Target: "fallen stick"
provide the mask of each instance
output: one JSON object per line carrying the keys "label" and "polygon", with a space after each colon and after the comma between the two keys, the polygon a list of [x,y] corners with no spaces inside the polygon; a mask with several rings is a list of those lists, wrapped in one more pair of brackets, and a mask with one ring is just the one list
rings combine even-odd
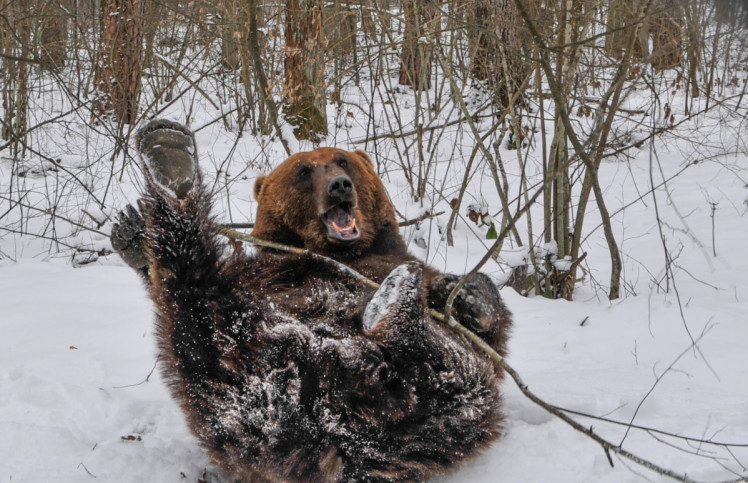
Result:
{"label": "fallen stick", "polygon": [[[444,211],[434,213],[429,211],[415,218],[406,220],[398,223],[398,227],[408,226],[412,225],[424,220],[432,218],[444,214]],[[249,229],[254,228],[254,223],[250,222],[246,223],[229,223],[220,225],[230,230],[235,229]]]}
{"label": "fallen stick", "polygon": [[[631,453],[597,435],[591,427],[585,427],[570,417],[558,408],[542,400],[530,390],[517,371],[512,367],[482,339],[458,322],[452,316],[441,313],[432,309],[430,313],[433,318],[443,323],[481,349],[489,358],[510,375],[522,393],[533,402],[569,425],[576,430],[588,436],[602,446],[604,450],[610,465],[614,466],[610,453],[611,452],[649,469],[659,474],[684,482],[696,482],[683,474],[679,474]],[[242,240],[256,245],[290,253],[307,256],[333,264],[344,272],[353,276],[359,280],[375,289],[379,288],[379,284],[372,280],[362,275],[346,265],[328,257],[304,249],[262,240],[250,235],[239,232],[222,226],[218,232],[230,238]]]}

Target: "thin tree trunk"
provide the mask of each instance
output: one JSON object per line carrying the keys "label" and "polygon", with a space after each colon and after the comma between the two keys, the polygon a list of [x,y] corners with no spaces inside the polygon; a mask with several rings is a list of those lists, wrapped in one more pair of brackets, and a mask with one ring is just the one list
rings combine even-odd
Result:
{"label": "thin tree trunk", "polygon": [[[471,74],[475,79],[485,82],[494,93],[495,102],[502,107],[508,107],[511,95],[518,90],[528,72],[528,65],[524,57],[524,38],[521,21],[511,0],[477,0],[473,25],[467,33],[472,45]],[[524,99],[522,95],[516,104],[520,107],[524,105]]]}
{"label": "thin tree trunk", "polygon": [[651,62],[653,67],[657,70],[670,69],[679,66],[681,55],[681,47],[682,37],[681,33],[684,27],[683,22],[683,15],[678,0],[658,0],[655,5],[656,10],[651,23],[651,28],[653,43],[652,58]]}
{"label": "thin tree trunk", "polygon": [[270,122],[276,129],[277,133],[286,152],[289,156],[292,154],[287,141],[283,136],[278,119],[278,108],[273,98],[273,94],[269,86],[263,65],[259,41],[257,0],[248,0],[248,42],[249,50],[254,68],[254,73],[260,98],[266,109],[265,111]]}
{"label": "thin tree trunk", "polygon": [[324,70],[324,56],[326,41],[323,31],[322,3],[314,0],[287,0],[286,6],[285,57],[285,73],[284,94],[286,105],[285,112],[287,121],[295,127],[294,132],[298,139],[316,141],[327,134],[326,100]]}
{"label": "thin tree trunk", "polygon": [[692,98],[700,96],[700,89],[698,81],[697,74],[701,66],[703,53],[702,37],[699,34],[700,29],[699,12],[699,6],[688,3],[684,7],[686,18],[687,44],[686,49],[688,64],[688,82],[690,85],[690,94]]}
{"label": "thin tree trunk", "polygon": [[220,34],[221,58],[221,63],[224,68],[232,71],[238,69],[240,65],[240,54],[241,44],[244,39],[243,33],[245,20],[243,13],[244,9],[243,0],[224,0],[217,5],[220,13],[220,22],[218,26]]}
{"label": "thin tree trunk", "polygon": [[[610,215],[605,204],[602,190],[598,182],[597,171],[594,163],[574,131],[571,123],[561,87],[557,82],[552,69],[542,53],[550,50],[529,14],[528,8],[523,0],[514,0],[516,6],[531,35],[532,40],[540,52],[539,61],[548,81],[560,118],[566,129],[568,138],[577,154],[582,160],[591,177],[593,190],[601,217],[606,240],[611,258],[611,276],[609,297],[612,301],[620,296],[620,281],[622,266],[620,252],[612,230]],[[636,18],[645,18],[652,0],[648,0],[644,5],[642,14]]]}
{"label": "thin tree trunk", "polygon": [[0,2],[0,10],[6,14],[2,21],[7,23],[0,28],[0,48],[4,55],[2,59],[2,98],[4,114],[2,122],[2,139],[8,141],[11,156],[16,159],[23,158],[26,153],[27,124],[29,99],[29,62],[31,58],[31,24],[32,18],[27,13],[31,7],[29,0],[6,0]]}
{"label": "thin tree trunk", "polygon": [[[621,58],[628,47],[632,45],[634,59],[642,59],[649,54],[648,38],[649,34],[646,19],[642,19],[642,25],[637,25],[634,20],[641,4],[647,0],[611,0],[608,5],[607,26],[608,33],[605,38],[605,50],[611,57]],[[635,40],[631,45],[632,35]]]}
{"label": "thin tree trunk", "polygon": [[42,67],[49,70],[57,71],[63,68],[67,59],[67,35],[68,13],[61,5],[53,1],[42,4],[40,15],[41,22],[39,38],[40,48],[40,54],[39,59]]}
{"label": "thin tree trunk", "polygon": [[95,106],[94,116],[99,117],[111,114],[122,124],[132,124],[137,121],[138,105],[141,83],[143,50],[142,41],[143,0],[106,0],[102,13],[101,44],[95,80],[100,96]]}
{"label": "thin tree trunk", "polygon": [[440,14],[437,6],[434,0],[406,0],[404,5],[405,27],[401,58],[401,64],[399,78],[400,85],[408,85],[417,90],[429,89],[431,85],[431,79],[433,48],[433,41],[437,36]]}

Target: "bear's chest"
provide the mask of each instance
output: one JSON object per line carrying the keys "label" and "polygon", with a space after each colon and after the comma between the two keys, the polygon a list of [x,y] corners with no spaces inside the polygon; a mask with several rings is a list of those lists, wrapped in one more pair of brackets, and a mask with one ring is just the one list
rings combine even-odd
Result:
{"label": "bear's chest", "polygon": [[363,330],[362,316],[366,306],[373,295],[373,290],[359,286],[352,286],[342,281],[331,280],[326,277],[307,276],[301,279],[295,279],[293,284],[283,283],[269,283],[264,291],[269,309],[279,316],[292,318],[323,336],[342,337],[361,334]]}

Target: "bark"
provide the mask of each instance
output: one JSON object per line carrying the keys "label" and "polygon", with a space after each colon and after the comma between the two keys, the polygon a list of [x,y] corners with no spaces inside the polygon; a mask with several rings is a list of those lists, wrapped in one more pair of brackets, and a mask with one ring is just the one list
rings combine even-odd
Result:
{"label": "bark", "polygon": [[50,0],[41,6],[41,10],[39,15],[40,21],[39,30],[40,54],[39,59],[42,67],[49,70],[57,71],[64,67],[67,57],[67,42],[68,12],[57,2]]}
{"label": "bark", "polygon": [[673,68],[678,66],[680,62],[682,37],[681,33],[684,27],[683,16],[678,0],[659,0],[655,5],[655,12],[652,19],[651,28],[653,47],[651,59],[652,66],[657,70],[663,70]]}
{"label": "bark", "polygon": [[686,30],[687,40],[686,51],[688,66],[688,82],[690,85],[690,94],[693,98],[700,96],[700,87],[698,81],[698,73],[701,68],[703,53],[703,37],[701,33],[702,24],[700,18],[701,11],[700,6],[689,3],[684,6],[686,22]]}
{"label": "bark", "polygon": [[[518,90],[529,70],[529,63],[525,61],[524,46],[525,42],[521,20],[513,3],[509,0],[477,0],[476,5],[473,27],[469,29],[470,49],[472,53],[471,74],[473,78],[484,82],[494,93],[494,99],[499,106],[507,108],[511,96]],[[521,107],[524,103],[521,95],[517,104]]]}
{"label": "bark", "polygon": [[326,99],[324,69],[324,54],[327,43],[322,29],[323,25],[322,3],[317,0],[287,0],[286,6],[285,53],[285,74],[284,91],[286,120],[295,127],[294,133],[298,139],[316,141],[327,134]]}
{"label": "bark", "polygon": [[107,0],[102,9],[101,26],[101,44],[99,52],[99,61],[96,67],[95,82],[100,95],[95,105],[94,114],[97,118],[112,114],[122,124],[132,124],[137,121],[138,105],[141,83],[143,51],[142,42],[142,27],[144,3],[140,0]]}
{"label": "bark", "polygon": [[441,19],[438,7],[434,0],[406,0],[404,7],[405,23],[405,29],[402,49],[399,79],[400,85],[410,86],[417,90],[429,89],[431,85],[431,77],[433,58],[433,44],[438,35],[439,25]]}
{"label": "bark", "polygon": [[569,232],[570,223],[569,216],[569,209],[571,202],[571,190],[568,173],[569,167],[569,157],[565,126],[557,114],[556,119],[556,128],[552,142],[549,163],[548,178],[545,183],[550,183],[552,192],[552,205],[551,210],[553,233],[553,238],[557,245],[557,255],[560,259],[570,254]]}
{"label": "bark", "polygon": [[607,16],[607,28],[608,34],[605,41],[605,48],[608,55],[620,59],[631,44],[631,38],[635,37],[632,54],[634,59],[641,59],[649,55],[648,39],[649,35],[649,28],[646,18],[642,20],[641,25],[637,29],[636,14],[640,9],[640,5],[646,0],[612,0],[609,4]]}
{"label": "bark", "polygon": [[220,32],[221,57],[222,65],[226,70],[235,70],[239,68],[241,56],[240,54],[241,44],[244,38],[243,34],[244,26],[246,20],[242,6],[239,0],[226,0],[219,3],[220,18],[220,22],[218,27]]}

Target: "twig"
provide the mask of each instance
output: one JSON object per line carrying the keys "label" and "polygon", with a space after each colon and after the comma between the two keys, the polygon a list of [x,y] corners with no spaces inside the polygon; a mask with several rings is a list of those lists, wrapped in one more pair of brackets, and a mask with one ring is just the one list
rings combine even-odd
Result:
{"label": "twig", "polygon": [[91,473],[83,463],[84,462],[80,462],[77,468],[83,467],[84,469],[88,475],[94,478],[97,478],[97,476]]}
{"label": "twig", "polygon": [[112,389],[119,389],[133,387],[141,385],[148,382],[151,376],[155,370],[159,360],[160,356],[157,356],[155,362],[154,360],[154,365],[144,380],[138,383],[121,386],[113,386]]}
{"label": "twig", "polygon": [[[431,310],[429,314],[437,320],[445,324],[479,348],[495,363],[510,375],[522,393],[533,402],[569,425],[576,430],[586,435],[601,445],[612,466],[612,460],[610,452],[634,462],[659,474],[684,482],[694,482],[688,476],[669,470],[625,450],[619,446],[606,440],[594,432],[592,428],[585,427],[554,406],[541,399],[532,392],[516,370],[512,367],[480,337],[456,321],[453,317]],[[286,252],[307,256],[328,262],[375,289],[379,287],[377,283],[365,277],[346,265],[325,256],[303,249],[267,241],[226,228],[220,228],[219,232],[227,237],[244,240],[253,244]],[[524,210],[520,210],[514,217],[519,217]],[[508,232],[508,227],[503,230]]]}
{"label": "twig", "polygon": [[[401,227],[413,225],[421,221],[439,216],[445,213],[444,211],[434,213],[429,211],[423,214],[418,217],[400,222],[398,222],[398,226]],[[254,227],[254,223],[233,223],[223,224],[220,226],[230,229],[250,229]]]}
{"label": "twig", "polygon": [[400,222],[398,222],[398,226],[401,227],[413,225],[418,223],[424,220],[436,217],[441,215],[445,213],[444,211],[433,213],[435,212],[428,211],[427,212],[418,217]]}
{"label": "twig", "polygon": [[715,257],[717,256],[716,252],[715,229],[715,214],[718,204],[719,203],[714,202],[710,202],[711,208],[711,215],[710,213],[711,220],[712,234],[712,238],[713,256]]}
{"label": "twig", "polygon": [[622,421],[613,419],[603,416],[597,416],[587,413],[566,408],[559,406],[553,406],[559,410],[574,415],[619,426],[624,426],[653,434],[657,434],[693,443],[706,444],[726,448],[732,447],[735,448],[748,448],[748,443],[736,443],[719,441],[670,432],[642,425],[635,424],[630,421]]}
{"label": "twig", "polygon": [[39,212],[64,221],[78,228],[98,234],[108,238],[109,234],[93,228],[89,227],[58,214],[53,209],[47,208],[40,208],[24,203],[20,202],[20,200],[14,200],[0,194],[0,200],[10,201],[21,207]]}

